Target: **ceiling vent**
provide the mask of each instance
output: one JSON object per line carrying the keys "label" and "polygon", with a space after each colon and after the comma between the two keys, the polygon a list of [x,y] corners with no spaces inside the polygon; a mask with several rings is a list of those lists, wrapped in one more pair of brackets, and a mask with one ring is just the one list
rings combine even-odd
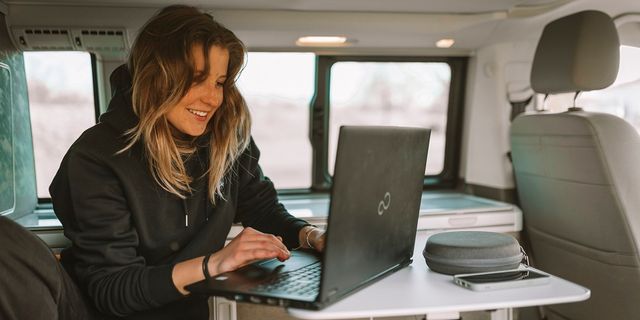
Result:
{"label": "ceiling vent", "polygon": [[50,27],[13,27],[12,30],[14,38],[20,49],[27,51],[85,51],[99,54],[103,58],[109,60],[124,60],[128,50],[128,43],[126,35],[126,30],[123,28],[80,28]]}
{"label": "ceiling vent", "polygon": [[12,29],[16,42],[20,49],[25,50],[55,51],[64,50],[75,50],[71,40],[71,33],[69,29],[61,28],[31,27],[16,27]]}
{"label": "ceiling vent", "polygon": [[107,28],[82,28],[80,29],[73,29],[73,39],[75,47],[79,50],[100,53],[103,58],[110,59],[124,60],[127,54],[128,48],[125,29]]}

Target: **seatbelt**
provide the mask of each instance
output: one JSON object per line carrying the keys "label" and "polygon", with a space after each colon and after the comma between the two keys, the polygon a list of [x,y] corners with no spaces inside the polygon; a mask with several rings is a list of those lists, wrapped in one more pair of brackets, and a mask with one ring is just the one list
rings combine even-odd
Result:
{"label": "seatbelt", "polygon": [[527,106],[529,105],[532,100],[534,96],[532,95],[525,100],[519,101],[509,101],[510,104],[512,108],[511,110],[510,121],[513,121],[514,118],[525,111]]}
{"label": "seatbelt", "polygon": [[532,93],[531,89],[528,87],[516,92],[511,92],[507,91],[507,100],[511,106],[510,122],[511,120],[512,122],[514,118],[524,112],[525,112],[526,108],[531,102],[535,96],[535,93]]}
{"label": "seatbelt", "polygon": [[[507,92],[507,100],[511,106],[510,121],[511,123],[514,118],[526,111],[526,108],[531,102],[535,96],[535,93],[528,93],[532,90],[528,87],[524,89],[514,93]],[[509,150],[506,155],[510,163],[512,163],[512,158],[511,153]],[[522,97],[523,93],[524,94],[530,94],[527,96]],[[512,95],[515,96],[517,97],[512,97]]]}

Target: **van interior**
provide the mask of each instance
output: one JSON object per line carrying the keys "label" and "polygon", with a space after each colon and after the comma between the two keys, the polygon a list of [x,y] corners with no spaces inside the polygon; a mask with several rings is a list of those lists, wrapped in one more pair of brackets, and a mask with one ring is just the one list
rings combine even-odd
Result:
{"label": "van interior", "polygon": [[[249,53],[237,83],[252,113],[252,135],[261,150],[261,167],[278,189],[280,200],[291,213],[321,227],[326,224],[338,133],[341,125],[417,126],[432,129],[418,231],[427,234],[457,230],[507,232],[518,239],[536,267],[592,289],[591,299],[580,303],[514,310],[517,319],[605,319],[637,317],[640,279],[640,203],[635,192],[640,184],[640,173],[633,168],[640,156],[640,3],[632,0],[324,0],[189,0],[180,2],[203,9],[236,34],[245,44]],[[108,76],[124,62],[141,26],[158,10],[174,2],[163,0],[0,0],[0,214],[20,223],[43,239],[55,253],[70,245],[52,208],[48,187],[68,147],[106,111],[111,95]],[[211,298],[211,319],[293,319],[283,308],[232,302],[221,298]],[[490,319],[491,310],[448,315],[422,315],[384,319]],[[551,21],[585,11],[594,14],[571,25],[552,26]],[[613,21],[611,30],[599,26],[598,18]],[[227,238],[232,239],[242,228],[235,225]],[[557,42],[542,42],[543,31]]]}

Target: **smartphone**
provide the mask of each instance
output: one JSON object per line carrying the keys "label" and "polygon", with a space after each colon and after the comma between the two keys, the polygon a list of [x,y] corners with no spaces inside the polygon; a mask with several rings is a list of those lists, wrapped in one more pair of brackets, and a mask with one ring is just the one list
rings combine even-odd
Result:
{"label": "smartphone", "polygon": [[550,275],[528,269],[517,269],[515,270],[508,270],[480,273],[453,275],[454,283],[455,283],[463,287],[476,291],[482,291],[491,290],[512,288],[545,284],[549,282]]}

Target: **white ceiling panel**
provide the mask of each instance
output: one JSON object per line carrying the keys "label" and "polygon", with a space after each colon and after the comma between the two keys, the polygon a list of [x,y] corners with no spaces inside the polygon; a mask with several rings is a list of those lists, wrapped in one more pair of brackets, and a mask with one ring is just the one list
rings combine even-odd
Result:
{"label": "white ceiling panel", "polygon": [[[187,0],[179,2],[204,8],[258,10],[285,10],[308,11],[345,11],[378,12],[433,13],[480,13],[511,10],[516,7],[524,7],[544,5],[556,0],[320,0],[191,0]],[[140,7],[161,7],[176,3],[176,0],[35,0],[7,0],[7,4],[27,4],[31,3],[44,4],[96,6]]]}
{"label": "white ceiling panel", "polygon": [[[495,43],[521,41],[535,42],[545,24],[554,19],[582,10],[601,10],[615,17],[621,13],[640,12],[640,0],[392,0],[187,0],[181,2],[205,8],[218,20],[238,34],[248,47],[254,49],[267,48],[275,50],[321,50],[295,47],[295,41],[299,36],[318,35],[342,35],[355,40],[351,47],[336,49],[341,50],[397,50],[405,53],[414,50],[432,50],[436,41],[442,38],[453,38],[457,41],[451,50],[471,51]],[[173,0],[36,0],[0,0],[8,4],[9,13],[8,18],[11,27],[41,26],[125,28],[129,42],[134,39],[140,26],[159,8],[177,2]]]}

